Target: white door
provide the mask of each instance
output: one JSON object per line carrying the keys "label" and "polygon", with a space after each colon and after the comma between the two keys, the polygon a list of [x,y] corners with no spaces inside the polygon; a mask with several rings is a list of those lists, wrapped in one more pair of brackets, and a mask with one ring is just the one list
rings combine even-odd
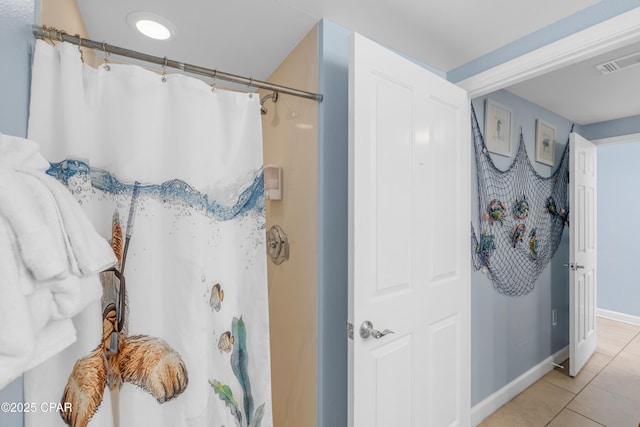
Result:
{"label": "white door", "polygon": [[[356,34],[351,39],[349,82],[349,321],[353,326],[353,339],[349,339],[349,426],[356,427],[467,426],[470,422],[470,122],[468,98],[465,91],[409,61]],[[367,339],[360,336],[360,328],[368,320],[374,330]]]}
{"label": "white door", "polygon": [[570,133],[570,140],[570,313],[570,376],[576,376],[580,370],[595,351],[597,342],[595,310],[596,306],[597,278],[596,269],[597,242],[596,229],[596,192],[597,147],[576,133]]}

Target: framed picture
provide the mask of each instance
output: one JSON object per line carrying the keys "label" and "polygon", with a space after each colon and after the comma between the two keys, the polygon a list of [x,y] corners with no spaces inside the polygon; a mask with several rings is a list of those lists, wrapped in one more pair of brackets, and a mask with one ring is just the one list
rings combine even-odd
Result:
{"label": "framed picture", "polygon": [[490,99],[487,99],[485,110],[485,144],[490,152],[506,156],[511,156],[511,134],[512,110]]}
{"label": "framed picture", "polygon": [[537,119],[536,134],[536,161],[550,166],[554,166],[555,154],[556,130],[554,126],[540,119]]}

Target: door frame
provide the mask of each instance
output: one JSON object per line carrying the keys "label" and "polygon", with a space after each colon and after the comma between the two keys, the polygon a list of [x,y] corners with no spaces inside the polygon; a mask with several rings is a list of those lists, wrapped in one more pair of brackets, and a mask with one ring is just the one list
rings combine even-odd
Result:
{"label": "door frame", "polygon": [[[638,7],[532,51],[455,83],[467,91],[470,100],[477,98],[544,74],[573,64],[615,49],[621,48],[636,42],[640,42],[640,7]],[[496,410],[505,402],[494,399],[490,402],[482,401],[471,408],[471,419],[473,423],[479,422]],[[640,134],[629,135],[590,141],[597,145],[608,143],[623,143]]]}
{"label": "door frame", "polygon": [[635,133],[631,134],[626,134],[618,136],[604,138],[591,140],[590,142],[599,147],[599,146],[608,145],[621,144],[640,141],[640,133]]}
{"label": "door frame", "polygon": [[615,49],[640,41],[640,7],[638,7],[549,44],[542,47],[455,83],[467,91],[470,99],[476,98],[507,87]]}

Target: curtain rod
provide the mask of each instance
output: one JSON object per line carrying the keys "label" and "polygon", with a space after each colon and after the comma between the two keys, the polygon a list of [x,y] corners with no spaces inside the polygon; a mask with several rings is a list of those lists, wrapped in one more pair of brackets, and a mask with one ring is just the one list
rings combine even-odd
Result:
{"label": "curtain rod", "polygon": [[79,35],[71,35],[65,32],[53,28],[33,25],[33,34],[38,38],[68,42],[82,47],[86,47],[121,56],[127,57],[144,61],[167,67],[178,69],[182,71],[241,84],[251,87],[266,89],[295,96],[301,97],[321,102],[323,98],[322,94],[313,93],[249,78],[199,66],[159,57],[103,43],[80,37]]}

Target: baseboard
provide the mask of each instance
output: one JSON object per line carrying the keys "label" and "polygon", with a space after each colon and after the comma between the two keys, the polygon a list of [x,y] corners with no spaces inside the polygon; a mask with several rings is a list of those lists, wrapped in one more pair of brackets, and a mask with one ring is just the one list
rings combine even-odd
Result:
{"label": "baseboard", "polygon": [[567,346],[544,360],[502,388],[474,406],[471,410],[471,425],[476,426],[498,409],[545,375],[553,369],[553,363],[559,364],[569,358],[569,347]]}
{"label": "baseboard", "polygon": [[600,308],[596,308],[596,315],[600,317],[640,326],[640,317],[638,316],[630,315]]}

